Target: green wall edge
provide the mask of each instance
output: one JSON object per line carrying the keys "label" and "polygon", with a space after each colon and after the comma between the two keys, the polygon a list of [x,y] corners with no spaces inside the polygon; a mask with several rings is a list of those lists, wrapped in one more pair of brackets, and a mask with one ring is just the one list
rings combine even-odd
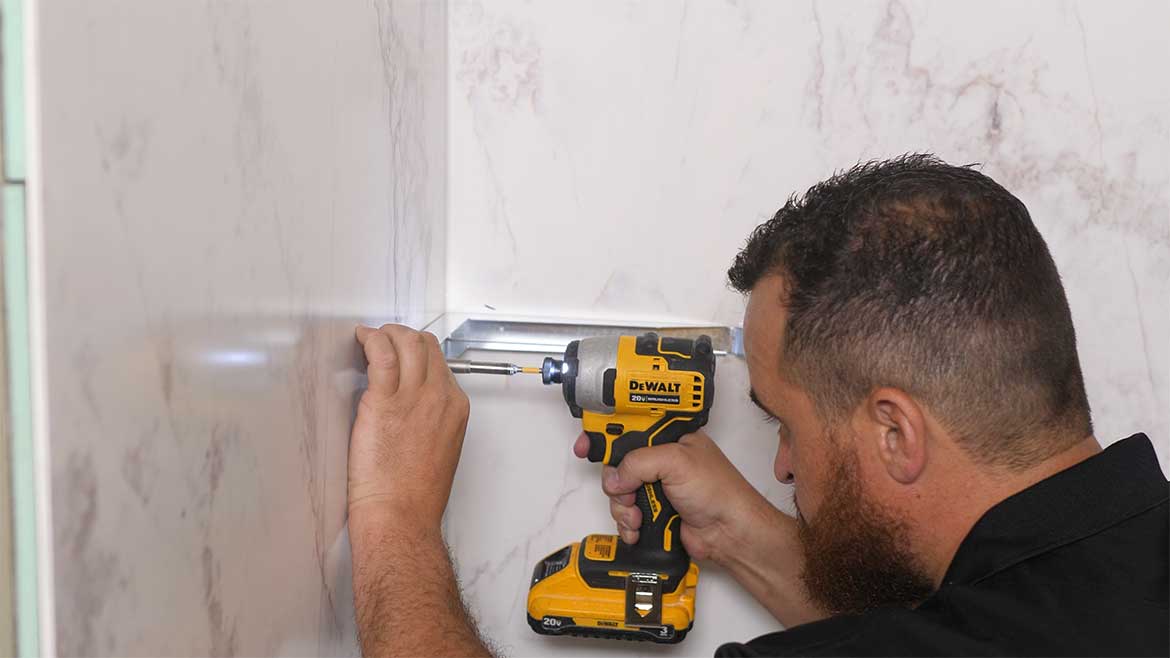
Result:
{"label": "green wall edge", "polygon": [[3,132],[4,177],[6,181],[22,181],[26,179],[24,64],[24,0],[1,0],[0,9],[0,45],[2,56]]}
{"label": "green wall edge", "polygon": [[11,427],[11,464],[14,573],[17,653],[21,656],[39,656],[37,575],[38,571],[35,473],[31,386],[26,238],[25,190],[22,184],[5,184],[3,190],[4,215],[3,238],[4,291],[7,310],[7,339]]}

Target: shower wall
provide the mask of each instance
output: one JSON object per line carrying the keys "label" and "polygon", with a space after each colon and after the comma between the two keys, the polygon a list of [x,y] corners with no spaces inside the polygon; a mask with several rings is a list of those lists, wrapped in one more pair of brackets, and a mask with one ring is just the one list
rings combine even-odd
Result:
{"label": "shower wall", "polygon": [[166,3],[57,1],[38,4],[42,212],[48,415],[51,462],[56,650],[63,655],[332,655],[356,653],[345,524],[346,445],[363,361],[352,336],[355,323],[397,320],[420,327],[444,309],[446,4],[419,0]]}
{"label": "shower wall", "polygon": [[[1056,1],[949,3],[918,0],[776,2],[769,0],[682,2],[452,0],[450,12],[451,175],[448,306],[460,312],[740,324],[743,298],[726,288],[725,272],[750,231],[798,192],[856,161],[929,150],[954,163],[975,163],[1023,200],[1050,246],[1068,292],[1097,433],[1104,444],[1142,430],[1150,435],[1165,469],[1170,463],[1170,79],[1158,64],[1170,60],[1170,4],[1156,1]],[[532,634],[524,624],[523,598],[534,560],[587,532],[612,529],[596,466],[573,458],[568,448],[579,428],[557,396],[534,383],[467,379],[473,413],[448,518],[448,532],[470,600],[491,635],[514,655],[599,655],[621,650],[601,643],[560,644]],[[753,484],[779,504],[788,504],[791,490],[775,480],[771,467],[778,440],[746,397],[748,382],[742,360],[725,359],[718,366],[715,410],[708,431]],[[722,642],[747,639],[779,626],[724,574],[704,564],[695,629],[680,652],[707,656]],[[525,510],[505,525],[491,521],[494,510]]]}
{"label": "shower wall", "polygon": [[[977,162],[1028,204],[1066,280],[1099,435],[1104,443],[1144,429],[1167,464],[1170,427],[1170,257],[1170,81],[1156,66],[1170,55],[1165,2],[806,2],[552,2],[441,0],[171,2],[55,0],[32,4],[38,115],[30,194],[44,328],[32,357],[45,365],[43,427],[51,466],[52,547],[40,559],[52,570],[56,650],[61,655],[343,655],[356,653],[345,519],[346,444],[364,362],[351,335],[355,322],[424,325],[442,312],[739,324],[743,299],[724,286],[724,271],[748,232],[795,192],[858,160],[928,149],[953,162]],[[531,381],[462,378],[473,404],[470,426],[446,519],[446,533],[468,602],[486,635],[510,655],[644,653],[646,646],[537,637],[524,622],[524,598],[534,560],[583,534],[612,528],[594,465],[572,458],[568,447],[579,429],[556,392]],[[743,361],[722,359],[709,433],[765,496],[786,507],[790,491],[770,473],[776,438],[747,400]],[[709,655],[717,645],[778,628],[776,622],[716,566],[704,564],[696,629],[676,655]]]}

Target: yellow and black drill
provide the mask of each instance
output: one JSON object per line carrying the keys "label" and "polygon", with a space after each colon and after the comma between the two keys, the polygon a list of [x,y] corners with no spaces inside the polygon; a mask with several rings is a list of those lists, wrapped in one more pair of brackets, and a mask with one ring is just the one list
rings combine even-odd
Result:
{"label": "yellow and black drill", "polygon": [[[534,568],[527,604],[528,623],[535,632],[548,635],[569,635],[675,643],[682,641],[693,625],[698,571],[681,544],[679,516],[665,495],[661,482],[647,483],[636,494],[636,503],[643,514],[638,543],[628,546],[615,535],[592,534],[545,557]],[[522,373],[541,374],[544,384],[560,384],[571,414],[580,419],[589,441],[588,460],[615,466],[633,449],[675,442],[705,425],[713,403],[715,359],[711,338],[705,334],[693,339],[647,333],[639,336],[598,336],[571,341],[560,360],[546,357],[540,369],[505,363],[448,360],[452,372],[512,375]]]}
{"label": "yellow and black drill", "polygon": [[[592,534],[543,558],[534,569],[527,604],[528,623],[536,633],[645,640],[663,643],[680,643],[693,625],[698,568],[685,551],[680,538],[680,520],[659,482],[645,484],[635,495],[643,519],[638,543],[628,546],[615,535]],[[545,384],[560,384],[571,414],[581,420],[589,442],[588,460],[615,466],[633,449],[674,442],[705,425],[713,402],[715,358],[710,337],[703,335],[696,339],[663,337],[649,333],[638,336],[609,336],[586,338],[569,343],[562,360],[546,358],[540,371]]]}

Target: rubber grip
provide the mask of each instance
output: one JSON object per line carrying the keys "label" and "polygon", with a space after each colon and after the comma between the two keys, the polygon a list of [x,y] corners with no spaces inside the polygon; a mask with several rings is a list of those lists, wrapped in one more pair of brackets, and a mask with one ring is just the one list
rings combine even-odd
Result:
{"label": "rubber grip", "polygon": [[661,481],[646,483],[635,492],[635,502],[642,513],[642,521],[639,538],[637,545],[639,554],[664,560],[672,560],[687,555],[681,541],[679,516],[664,492]]}

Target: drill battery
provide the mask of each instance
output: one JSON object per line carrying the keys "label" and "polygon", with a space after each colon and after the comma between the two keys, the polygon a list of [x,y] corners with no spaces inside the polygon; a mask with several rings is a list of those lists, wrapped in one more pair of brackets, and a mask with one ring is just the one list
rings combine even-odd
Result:
{"label": "drill battery", "polygon": [[661,624],[629,626],[625,623],[627,579],[631,569],[641,568],[631,562],[630,548],[615,535],[590,535],[542,559],[534,569],[528,606],[528,623],[535,632],[548,635],[562,635],[675,643],[682,641],[693,625],[695,590],[698,581],[699,567],[688,559],[685,570],[673,569],[674,573],[658,574],[663,590],[661,594]]}

